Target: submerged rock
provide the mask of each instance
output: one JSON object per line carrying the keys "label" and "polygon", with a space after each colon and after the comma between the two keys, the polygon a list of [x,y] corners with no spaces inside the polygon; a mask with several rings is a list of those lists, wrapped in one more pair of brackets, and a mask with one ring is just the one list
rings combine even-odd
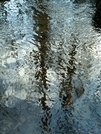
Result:
{"label": "submerged rock", "polygon": [[82,81],[79,77],[75,76],[77,77],[74,77],[72,84],[73,87],[76,94],[78,98],[84,93],[84,90]]}

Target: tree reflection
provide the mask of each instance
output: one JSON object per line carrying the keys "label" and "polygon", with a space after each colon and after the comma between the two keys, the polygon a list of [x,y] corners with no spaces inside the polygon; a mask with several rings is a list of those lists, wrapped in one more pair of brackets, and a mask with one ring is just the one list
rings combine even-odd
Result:
{"label": "tree reflection", "polygon": [[43,97],[39,98],[39,102],[41,102],[43,109],[44,110],[46,111],[44,115],[43,115],[41,119],[42,123],[42,126],[44,130],[49,131],[50,131],[48,127],[49,121],[50,116],[48,110],[49,112],[49,108],[50,109],[46,103],[47,98],[47,94],[46,94],[45,90],[48,90],[47,77],[47,59],[49,46],[48,43],[48,30],[49,32],[48,25],[49,22],[48,17],[49,19],[47,12],[46,14],[46,10],[43,4],[43,3],[40,2],[42,1],[37,1],[38,7],[38,9],[37,9],[33,7],[32,7],[34,11],[34,15],[33,17],[35,20],[35,25],[34,29],[37,34],[37,36],[35,38],[38,43],[37,48],[38,46],[38,50],[37,54],[35,54],[34,58],[37,69],[35,76],[36,80],[39,80],[40,89],[39,93],[43,95],[41,96]]}
{"label": "tree reflection", "polygon": [[[62,75],[61,86],[62,86],[60,92],[60,97],[62,100],[61,99],[62,103],[61,101],[63,107],[68,105],[70,102],[70,100],[72,96],[70,92],[71,92],[72,88],[72,77],[75,71],[75,58],[74,57],[76,53],[76,49],[75,51],[76,47],[75,43],[76,41],[74,35],[71,35],[71,38],[69,42],[71,46],[72,46],[70,52],[69,50],[68,56],[70,57],[69,60],[70,58],[69,62],[68,60],[69,66],[67,65],[60,69],[67,70],[63,73],[65,74],[60,74]],[[61,65],[63,61],[62,62],[62,58],[59,63],[59,65]],[[67,57],[66,56],[68,55],[66,55],[64,61]]]}
{"label": "tree reflection", "polygon": [[39,43],[38,50],[39,50],[38,55],[36,55],[35,61],[36,61],[37,71],[35,75],[35,77],[38,81],[38,79],[41,81],[39,81],[41,84],[41,92],[42,92],[44,97],[39,100],[42,102],[43,107],[45,107],[45,104],[44,103],[46,99],[46,95],[44,91],[44,89],[48,89],[47,82],[47,68],[46,63],[47,57],[48,45],[47,47],[48,32],[47,34],[48,30],[48,16],[46,12],[45,11],[45,7],[44,9],[43,5],[40,4],[39,8],[41,11],[38,10],[33,7],[34,13],[35,14],[34,17],[36,23],[34,29],[38,36],[35,37],[37,42]]}
{"label": "tree reflection", "polygon": [[[38,83],[38,85],[40,85],[39,89],[40,95],[42,95],[43,96],[39,98],[39,102],[41,102],[42,107],[45,112],[41,119],[43,129],[49,132],[50,131],[49,124],[51,116],[51,110],[49,106],[48,106],[46,102],[48,97],[51,98],[51,97],[47,95],[47,93],[49,89],[52,90],[48,83],[51,83],[47,80],[49,80],[48,75],[47,77],[48,69],[50,69],[54,70],[57,76],[57,77],[61,77],[61,79],[56,79],[56,78],[54,79],[58,81],[53,83],[58,83],[58,85],[59,97],[57,93],[57,96],[55,97],[59,98],[60,96],[60,99],[62,107],[64,107],[68,105],[70,101],[71,97],[70,91],[72,87],[71,83],[72,77],[73,73],[74,75],[75,67],[75,59],[74,57],[76,52],[75,51],[76,46],[75,46],[74,42],[74,37],[75,36],[71,35],[72,44],[70,44],[72,47],[68,53],[67,53],[64,58],[64,51],[65,51],[63,47],[64,43],[63,43],[61,38],[59,39],[60,43],[59,44],[59,48],[57,48],[57,52],[53,51],[53,47],[56,46],[55,41],[53,41],[52,45],[50,45],[51,39],[49,39],[49,17],[47,13],[47,9],[45,8],[44,4],[40,2],[41,3],[37,3],[38,5],[38,9],[33,7],[34,13],[33,19],[35,19],[35,25],[34,29],[37,34],[35,37],[34,37],[37,43],[36,44],[38,51],[33,51],[35,52],[34,57],[35,64],[36,66],[36,70],[35,77]],[[69,66],[65,63],[67,56],[70,57],[68,62]],[[54,89],[54,94],[56,91],[56,89]],[[65,65],[63,63],[64,61]],[[62,73],[63,72],[65,73]],[[59,100],[58,101],[59,103]]]}

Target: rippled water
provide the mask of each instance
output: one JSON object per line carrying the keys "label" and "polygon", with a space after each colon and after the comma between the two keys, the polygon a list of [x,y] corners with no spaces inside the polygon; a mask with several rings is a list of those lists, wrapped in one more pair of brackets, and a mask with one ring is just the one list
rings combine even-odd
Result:
{"label": "rippled water", "polygon": [[82,0],[82,1],[74,0],[76,1],[68,0],[10,0],[8,1],[0,1],[0,73],[0,133],[3,134],[100,134],[101,130],[101,85],[101,38],[100,25],[101,19],[98,19],[98,13],[96,12],[95,3],[91,1]]}

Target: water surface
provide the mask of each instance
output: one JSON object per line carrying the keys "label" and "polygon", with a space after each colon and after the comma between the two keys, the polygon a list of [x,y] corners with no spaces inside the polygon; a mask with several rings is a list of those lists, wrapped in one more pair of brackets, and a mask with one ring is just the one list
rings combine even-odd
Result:
{"label": "water surface", "polygon": [[99,134],[101,131],[101,108],[100,104],[101,100],[101,52],[101,36],[99,23],[100,19],[96,19],[98,16],[96,10],[95,3],[91,1],[82,0],[84,1],[56,0],[11,0],[9,1],[4,1],[0,2],[0,73],[0,130],[1,134]]}

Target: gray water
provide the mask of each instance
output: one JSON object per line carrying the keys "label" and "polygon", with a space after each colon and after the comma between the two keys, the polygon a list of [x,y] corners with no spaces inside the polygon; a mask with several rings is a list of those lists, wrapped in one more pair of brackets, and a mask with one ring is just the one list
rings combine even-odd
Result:
{"label": "gray water", "polygon": [[0,134],[101,134],[101,61],[101,43],[100,20],[97,19],[97,14],[95,4],[93,1],[79,0],[10,0],[8,1],[0,1]]}

